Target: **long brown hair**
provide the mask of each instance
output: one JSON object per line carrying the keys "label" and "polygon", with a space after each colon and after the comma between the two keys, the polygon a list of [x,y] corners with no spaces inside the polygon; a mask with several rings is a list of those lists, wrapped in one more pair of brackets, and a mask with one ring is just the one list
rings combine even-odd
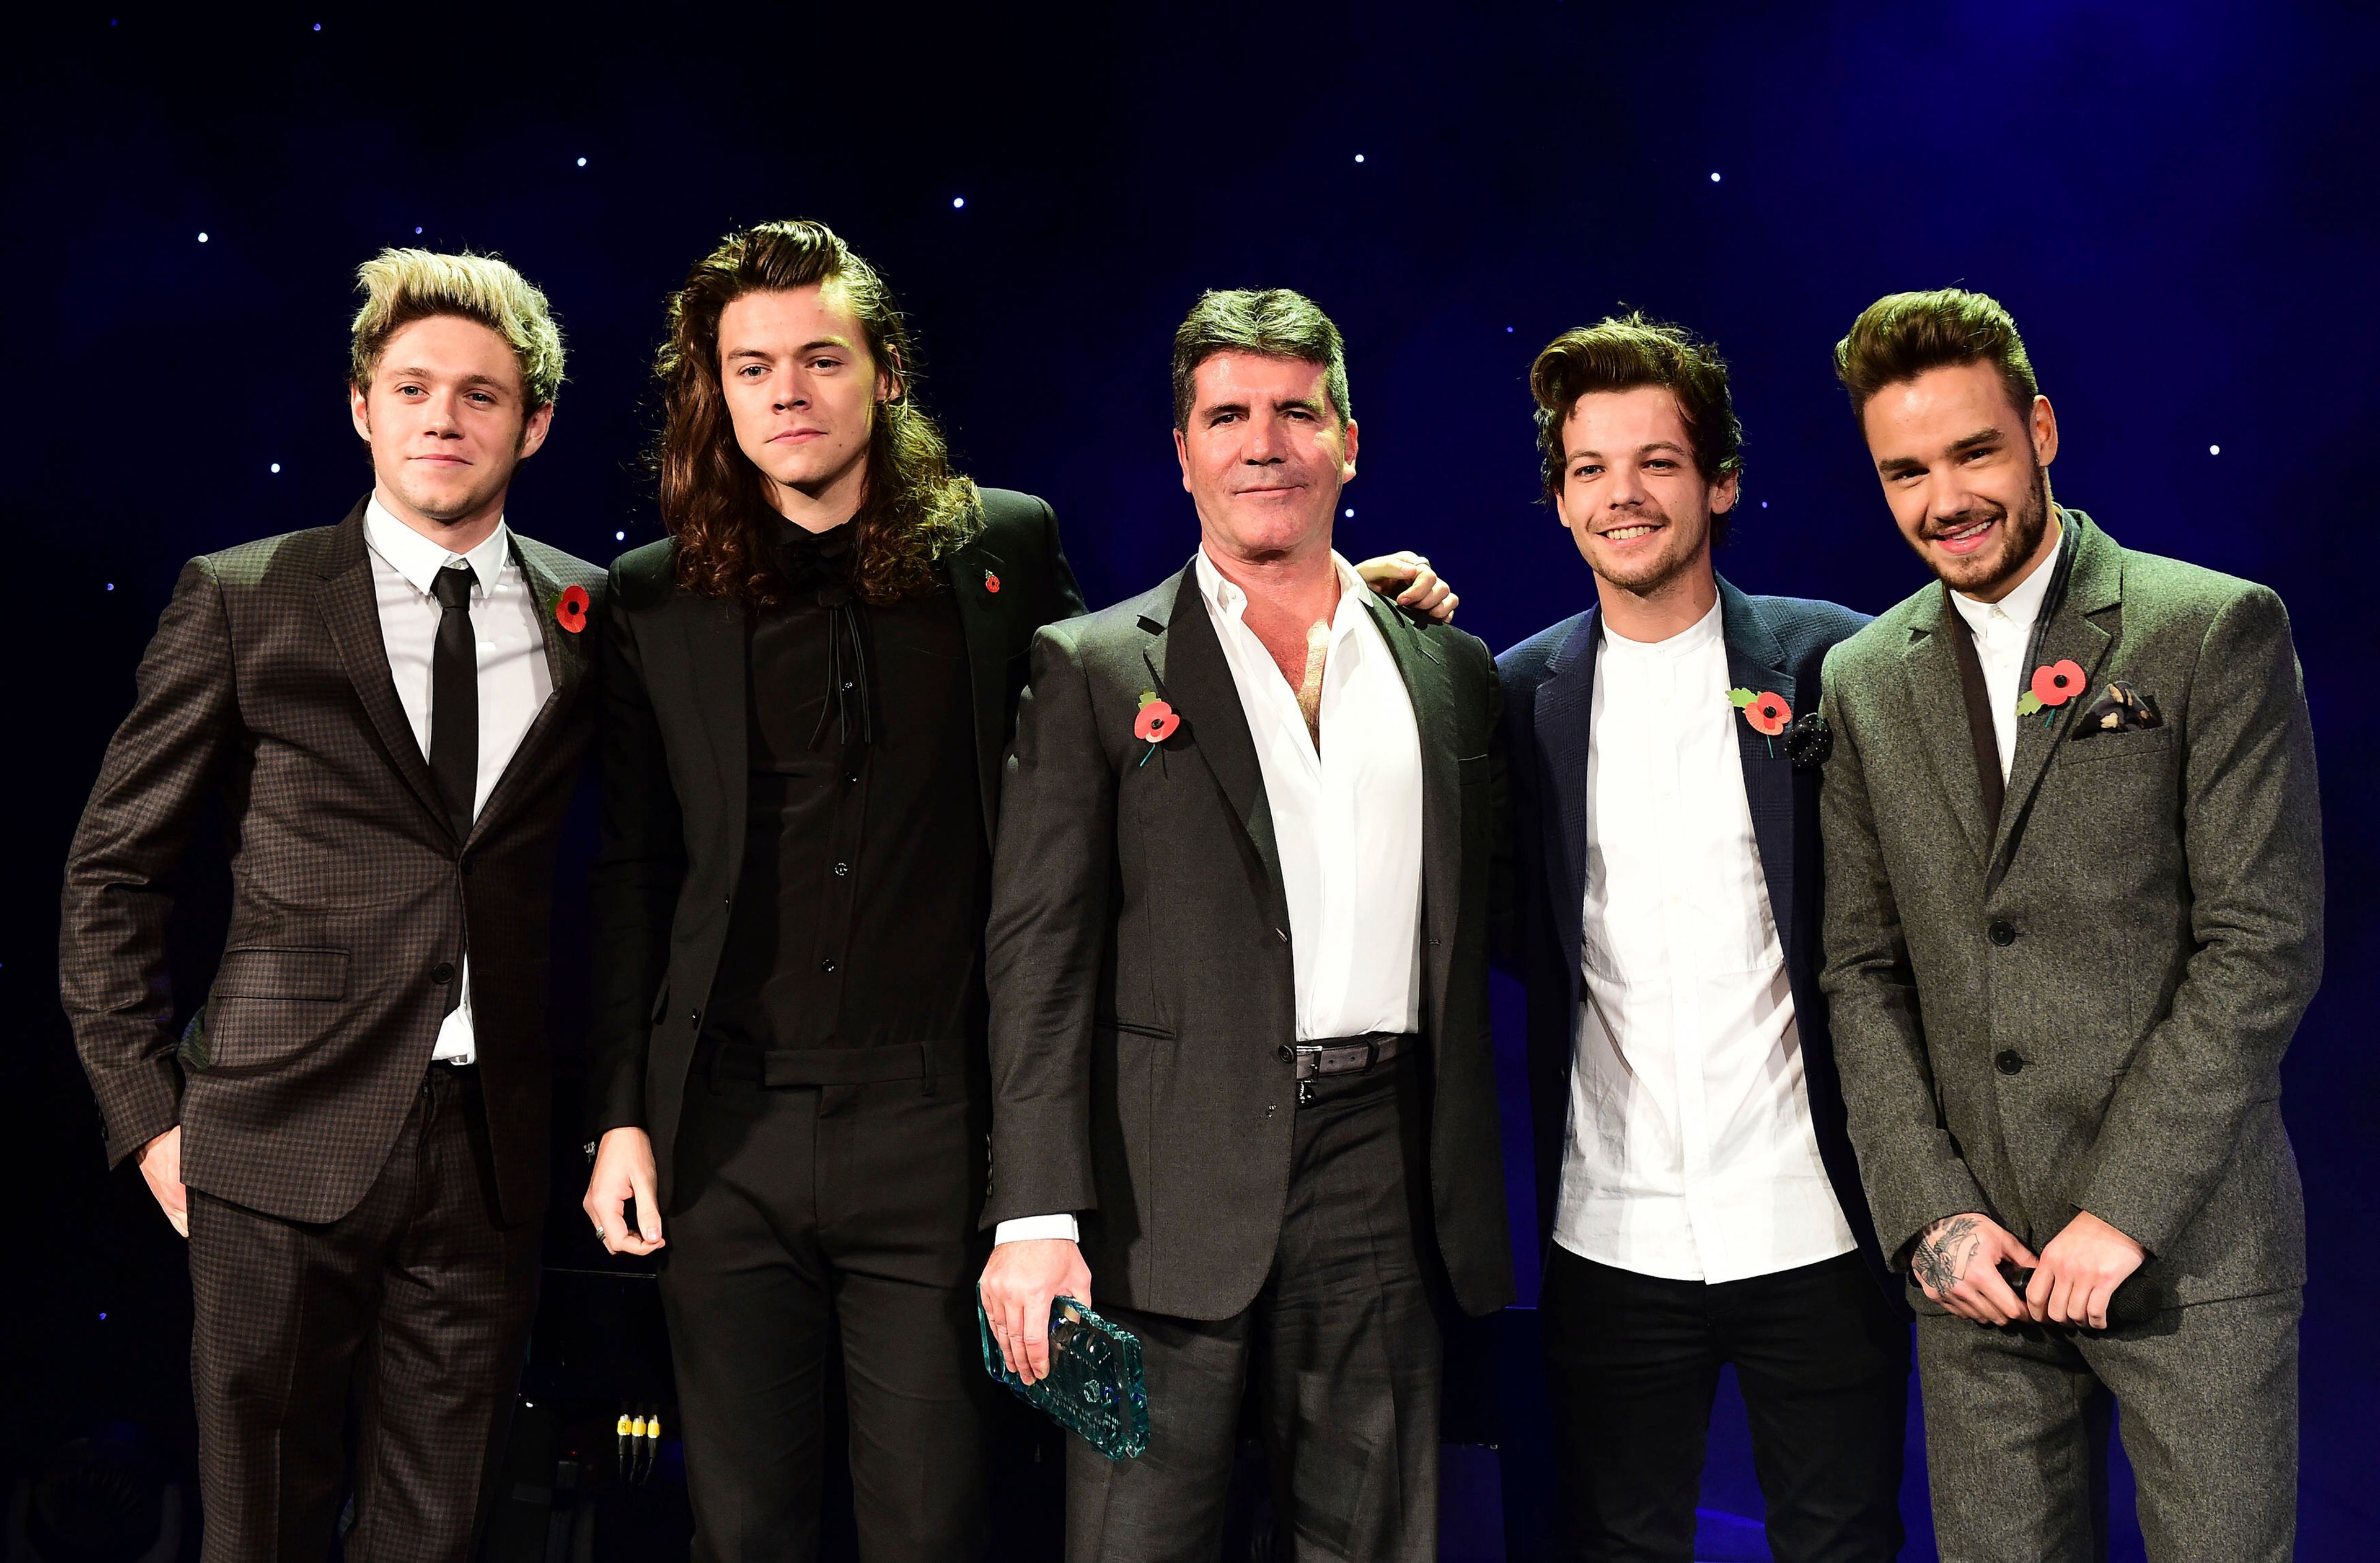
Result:
{"label": "long brown hair", "polygon": [[693,268],[668,307],[669,334],[655,360],[666,416],[654,453],[663,523],[675,539],[677,578],[693,591],[764,609],[780,601],[786,588],[769,540],[783,524],[765,498],[764,478],[737,446],[722,390],[718,342],[722,313],[731,301],[748,293],[790,291],[834,280],[855,309],[874,364],[895,376],[901,394],[873,406],[864,494],[854,527],[850,588],[862,600],[880,606],[934,588],[936,561],[970,539],[981,522],[973,482],[951,471],[944,437],[916,400],[917,364],[904,321],[878,272],[823,224],[785,220],[732,233]]}

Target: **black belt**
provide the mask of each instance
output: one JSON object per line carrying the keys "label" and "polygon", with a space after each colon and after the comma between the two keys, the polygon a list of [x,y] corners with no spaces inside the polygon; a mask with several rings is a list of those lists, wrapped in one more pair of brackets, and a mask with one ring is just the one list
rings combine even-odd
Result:
{"label": "black belt", "polygon": [[770,1088],[860,1084],[924,1080],[927,1095],[933,1095],[937,1076],[964,1073],[967,1060],[967,1046],[963,1040],[952,1039],[909,1044],[799,1049],[766,1049],[746,1045],[706,1041],[703,1046],[709,1056],[698,1064],[712,1082],[734,1080]]}
{"label": "black belt", "polygon": [[1281,1048],[1284,1061],[1293,1062],[1299,1106],[1311,1105],[1315,1098],[1313,1083],[1317,1078],[1366,1072],[1395,1058],[1408,1036],[1402,1034],[1374,1033],[1353,1037],[1318,1039]]}

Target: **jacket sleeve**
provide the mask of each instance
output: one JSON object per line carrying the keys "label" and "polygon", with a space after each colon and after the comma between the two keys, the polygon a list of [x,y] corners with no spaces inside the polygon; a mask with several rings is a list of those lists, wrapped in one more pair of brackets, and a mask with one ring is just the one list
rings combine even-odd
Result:
{"label": "jacket sleeve", "polygon": [[2317,773],[2309,716],[2286,611],[2276,594],[2257,587],[2228,602],[2210,622],[2193,676],[2185,726],[2183,833],[2193,948],[2168,1012],[2143,1041],[2114,1096],[2077,1179],[2072,1202],[2158,1253],[2180,1232],[2221,1177],[2248,1110],[2277,1094],[2279,1063],[2321,976],[2324,930],[2324,872]]}
{"label": "jacket sleeve", "polygon": [[1115,797],[1114,776],[1098,733],[1086,670],[1071,639],[1046,628],[1038,634],[1002,789],[985,963],[990,1004],[990,1059],[993,1103],[991,1185],[981,1223],[991,1228],[1003,1219],[1090,1210],[1098,1206],[1089,1145],[1089,1076],[1095,1002],[1108,944]]}
{"label": "jacket sleeve", "polygon": [[1086,605],[1070,563],[1064,553],[1053,509],[1043,500],[1042,507],[1046,552],[1050,562],[1051,599],[1045,606],[1044,623],[1054,623],[1079,616],[1086,612]]}
{"label": "jacket sleeve", "polygon": [[1943,1217],[1991,1208],[1941,1121],[1907,942],[1877,837],[1855,725],[1843,708],[1838,655],[1830,652],[1823,676],[1822,709],[1837,741],[1824,770],[1820,811],[1826,868],[1824,988],[1849,1127],[1881,1247],[1891,1263],[1905,1269],[1909,1249],[1927,1226]]}
{"label": "jacket sleeve", "polygon": [[601,792],[598,851],[589,883],[592,952],[588,1130],[598,1137],[612,1128],[645,1125],[645,1065],[656,1004],[666,977],[670,933],[686,867],[682,816],[647,684],[636,623],[629,614],[619,570],[614,565],[604,595],[598,748]]}
{"label": "jacket sleeve", "polygon": [[103,1120],[110,1165],[120,1162],[178,1122],[181,1084],[165,939],[174,904],[170,879],[220,769],[242,738],[234,660],[222,589],[204,559],[187,563],[138,671],[134,708],[115,732],[74,838],[67,866],[60,927],[61,998]]}

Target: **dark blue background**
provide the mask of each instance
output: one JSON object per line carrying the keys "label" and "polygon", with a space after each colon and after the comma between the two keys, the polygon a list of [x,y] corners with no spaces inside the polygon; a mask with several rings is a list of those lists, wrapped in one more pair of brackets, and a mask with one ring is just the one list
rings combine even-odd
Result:
{"label": "dark blue background", "polygon": [[255,536],[334,521],[370,482],[341,392],[353,266],[383,244],[497,249],[547,288],[572,350],[552,440],[515,488],[516,525],[596,560],[658,535],[639,454],[653,423],[645,373],[674,282],[731,224],[795,214],[829,221],[886,271],[918,328],[925,395],[974,477],[1049,496],[1094,604],[1141,588],[1187,557],[1196,529],[1170,454],[1166,357],[1172,326],[1203,286],[1286,285],[1310,292],[1345,329],[1364,452],[1342,549],[1427,551],[1464,593],[1462,623],[1500,648],[1585,603],[1590,578],[1536,498],[1525,366],[1545,338],[1626,303],[1693,324],[1723,345],[1747,434],[1747,503],[1720,569],[1748,589],[1828,597],[1876,612],[1924,578],[1891,527],[1828,361],[1830,344],[1878,293],[1956,282],[1994,293],[2016,313],[2064,430],[2054,487],[2124,541],[2273,584],[2291,607],[2320,745],[2328,825],[2331,973],[2286,1066],[2288,1116],[2306,1176],[2314,1267],[2305,1322],[2303,1557],[2348,1557],[2372,1521],[2374,1252],[2373,782],[2372,617],[2362,585],[2374,413],[2380,27],[2345,5],[1610,6],[1540,3],[1493,7],[1113,9],[1073,24],[872,7],[848,26],[812,14],[734,28],[711,6],[632,21],[412,7],[237,22],[96,13],[17,36],[0,70],[0,345],[17,368],[8,518],[13,858],[0,927],[16,1330],[2,1349],[38,1367],[32,1424],[104,1407],[174,1416],[186,1316],[176,1247],[128,1173],[109,1181],[54,989],[56,867],[137,658],[182,559]]}

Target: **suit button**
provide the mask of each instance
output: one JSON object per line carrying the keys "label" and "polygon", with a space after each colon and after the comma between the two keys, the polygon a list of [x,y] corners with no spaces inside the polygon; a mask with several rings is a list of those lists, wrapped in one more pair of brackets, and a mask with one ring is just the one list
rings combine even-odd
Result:
{"label": "suit button", "polygon": [[466,855],[459,860],[459,873],[467,878],[473,873],[473,861],[469,856]]}
{"label": "suit button", "polygon": [[839,878],[848,877],[850,871],[848,863],[836,863],[832,868],[832,874]]}
{"label": "suit button", "polygon": [[2025,1060],[2014,1049],[2004,1049],[1996,1056],[1994,1062],[1998,1071],[2006,1075],[2015,1075],[2024,1068]]}
{"label": "suit button", "polygon": [[1988,938],[1995,946],[2006,947],[2016,941],[2017,934],[2013,927],[2004,920],[1992,922],[1987,930]]}
{"label": "suit button", "polygon": [[836,972],[838,963],[832,958],[825,958],[820,963],[820,968],[823,973],[831,975]]}
{"label": "suit button", "polygon": [[698,1024],[699,1016],[698,1012],[689,1012],[688,1020],[690,1024]]}
{"label": "suit button", "polygon": [[1283,1044],[1277,1049],[1277,1055],[1280,1060],[1284,1063],[1293,1063],[1294,1060],[1294,1051],[1291,1045]]}
{"label": "suit button", "polygon": [[434,984],[446,985],[453,981],[455,969],[452,963],[441,962],[434,966],[431,974]]}

